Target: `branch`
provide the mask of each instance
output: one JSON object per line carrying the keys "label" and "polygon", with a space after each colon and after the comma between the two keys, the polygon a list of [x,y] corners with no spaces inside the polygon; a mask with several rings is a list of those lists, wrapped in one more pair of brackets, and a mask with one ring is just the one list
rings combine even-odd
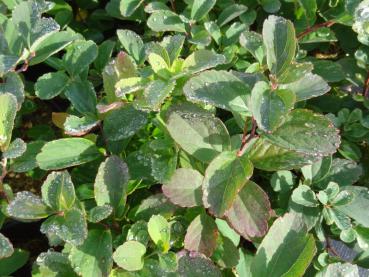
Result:
{"label": "branch", "polygon": [[325,21],[327,22],[320,23],[315,25],[311,27],[309,27],[304,31],[301,33],[297,35],[297,39],[299,40],[310,33],[315,31],[321,28],[326,27],[330,27],[336,23],[337,22],[331,21]]}
{"label": "branch", "polygon": [[247,120],[246,118],[244,129],[242,138],[241,143],[240,149],[238,150],[237,155],[239,157],[243,155],[247,147],[247,143],[256,136],[256,129],[257,125],[255,120],[252,116],[252,129],[250,134],[247,138]]}

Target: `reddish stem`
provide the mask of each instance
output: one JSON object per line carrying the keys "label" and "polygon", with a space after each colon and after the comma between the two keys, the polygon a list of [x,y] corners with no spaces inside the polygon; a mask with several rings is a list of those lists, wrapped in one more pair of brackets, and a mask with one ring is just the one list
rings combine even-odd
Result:
{"label": "reddish stem", "polygon": [[308,34],[317,30],[324,27],[330,27],[336,23],[333,21],[325,21],[327,22],[320,23],[315,25],[311,27],[309,27],[304,31],[296,36],[299,41],[301,39]]}
{"label": "reddish stem", "polygon": [[237,153],[238,158],[239,157],[243,155],[246,149],[247,145],[248,142],[256,136],[256,129],[257,125],[255,120],[252,116],[252,129],[250,134],[247,138],[247,120],[245,121],[245,125],[243,134],[240,148]]}

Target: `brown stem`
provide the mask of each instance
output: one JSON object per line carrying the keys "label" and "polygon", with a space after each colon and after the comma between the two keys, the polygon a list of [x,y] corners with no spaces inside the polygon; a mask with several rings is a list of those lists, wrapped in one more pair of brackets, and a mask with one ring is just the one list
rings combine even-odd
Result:
{"label": "brown stem", "polygon": [[368,98],[369,94],[369,70],[367,76],[367,77],[364,84],[363,90],[363,94],[365,98]]}
{"label": "brown stem", "polygon": [[175,12],[176,12],[176,7],[175,0],[170,0],[172,10]]}
{"label": "brown stem", "polygon": [[250,134],[247,138],[247,120],[246,120],[243,134],[240,148],[237,153],[238,158],[239,157],[243,155],[246,149],[247,145],[248,142],[256,136],[256,129],[257,125],[255,120],[252,116],[252,129]]}
{"label": "brown stem", "polygon": [[327,22],[320,23],[315,25],[311,27],[309,27],[304,31],[301,33],[297,35],[297,39],[299,40],[308,34],[317,30],[323,27],[330,27],[336,23],[333,21],[325,21]]}

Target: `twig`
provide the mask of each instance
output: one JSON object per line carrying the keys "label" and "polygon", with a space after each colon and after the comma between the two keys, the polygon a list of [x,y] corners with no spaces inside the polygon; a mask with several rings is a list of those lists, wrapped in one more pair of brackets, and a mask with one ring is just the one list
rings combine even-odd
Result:
{"label": "twig", "polygon": [[238,158],[239,157],[243,155],[246,149],[247,145],[248,142],[255,137],[256,133],[256,129],[257,125],[255,120],[252,116],[252,129],[250,134],[247,138],[247,120],[246,120],[243,134],[240,148],[237,153]]}
{"label": "twig", "polygon": [[325,21],[327,22],[320,23],[315,25],[311,27],[309,27],[304,31],[301,33],[297,35],[297,39],[299,40],[308,34],[317,30],[324,27],[330,27],[336,23],[337,22],[331,21]]}
{"label": "twig", "polygon": [[367,77],[364,84],[363,90],[363,94],[365,98],[368,98],[369,94],[369,70],[367,76]]}
{"label": "twig", "polygon": [[176,12],[176,7],[175,0],[170,0],[172,10],[175,12]]}

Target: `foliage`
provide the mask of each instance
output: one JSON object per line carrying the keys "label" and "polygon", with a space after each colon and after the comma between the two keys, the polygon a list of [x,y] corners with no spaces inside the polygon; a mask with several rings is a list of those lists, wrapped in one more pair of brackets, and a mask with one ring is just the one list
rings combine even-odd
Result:
{"label": "foliage", "polygon": [[[369,185],[369,0],[304,1],[300,0],[170,0],[146,1],[136,0],[84,1],[4,0],[0,4],[0,275],[11,275],[28,263],[32,263],[32,276],[189,276],[241,276],[359,276],[359,266],[369,269]],[[42,239],[47,240],[50,250],[35,250],[11,232],[11,224],[21,224],[26,234],[30,222],[39,222]],[[339,241],[354,251],[356,257],[349,260],[334,249],[333,241]]]}

